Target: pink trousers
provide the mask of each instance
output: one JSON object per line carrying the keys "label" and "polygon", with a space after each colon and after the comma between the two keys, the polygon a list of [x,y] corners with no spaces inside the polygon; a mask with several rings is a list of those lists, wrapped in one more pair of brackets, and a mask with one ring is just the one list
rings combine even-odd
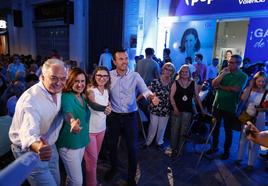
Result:
{"label": "pink trousers", "polygon": [[86,147],[84,155],[85,166],[86,172],[85,177],[86,175],[86,185],[89,186],[96,186],[97,184],[97,165],[98,155],[100,151],[102,144],[105,132],[106,131],[103,131],[99,133],[90,133],[90,142],[88,146]]}

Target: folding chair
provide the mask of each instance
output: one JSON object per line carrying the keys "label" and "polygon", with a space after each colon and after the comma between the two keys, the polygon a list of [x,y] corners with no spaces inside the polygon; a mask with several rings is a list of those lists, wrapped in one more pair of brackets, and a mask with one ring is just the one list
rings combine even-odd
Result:
{"label": "folding chair", "polygon": [[210,115],[205,115],[203,116],[202,114],[198,114],[193,117],[192,121],[187,130],[186,135],[184,135],[184,140],[182,144],[179,149],[177,157],[178,156],[180,155],[182,150],[184,146],[187,141],[191,141],[192,140],[188,138],[191,138],[191,130],[195,122],[202,122],[210,124],[212,126],[210,131],[207,137],[206,138],[204,145],[203,143],[203,148],[201,153],[199,157],[196,165],[195,168],[197,168],[202,158],[203,157],[206,150],[205,148],[206,146],[209,142],[215,128],[216,124],[216,119]]}

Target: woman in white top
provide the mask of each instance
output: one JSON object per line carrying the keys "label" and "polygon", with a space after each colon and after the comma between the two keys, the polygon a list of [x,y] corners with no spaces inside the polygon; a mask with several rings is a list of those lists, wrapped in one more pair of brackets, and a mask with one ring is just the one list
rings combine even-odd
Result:
{"label": "woman in white top", "polygon": [[87,87],[86,92],[86,96],[89,102],[92,102],[105,107],[103,111],[92,110],[94,109],[90,108],[91,113],[89,129],[90,137],[90,143],[87,147],[85,151],[84,157],[86,170],[86,186],[97,186],[97,180],[96,171],[97,165],[98,155],[100,151],[102,144],[106,128],[106,116],[111,113],[111,108],[109,102],[109,95],[108,91],[111,83],[110,78],[109,72],[107,68],[103,66],[98,66],[94,71],[91,79],[91,83]]}
{"label": "woman in white top", "polygon": [[[248,100],[246,104],[246,110],[245,110],[250,116],[255,117],[256,117],[256,122],[255,124],[257,129],[261,131],[264,130],[265,124],[265,108],[257,108],[255,107],[259,107],[263,96],[264,96],[265,90],[267,83],[267,78],[265,72],[260,72],[259,70],[254,76],[249,85],[245,90],[242,95],[241,98],[242,101]],[[239,147],[238,154],[238,158],[236,162],[239,166],[241,162],[245,153],[245,150],[248,143],[249,154],[248,152],[248,164],[247,168],[248,170],[252,170],[253,169],[253,165],[257,155],[260,146],[250,141],[246,138],[245,130],[244,129],[241,133]],[[266,96],[264,99],[265,102],[268,98],[268,96]]]}

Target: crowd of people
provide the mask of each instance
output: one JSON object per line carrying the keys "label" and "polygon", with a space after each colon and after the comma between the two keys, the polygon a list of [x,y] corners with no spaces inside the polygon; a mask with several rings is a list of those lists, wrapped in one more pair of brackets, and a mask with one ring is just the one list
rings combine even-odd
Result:
{"label": "crowd of people", "polygon": [[[211,147],[206,153],[210,155],[218,151],[220,129],[222,119],[225,132],[224,150],[220,158],[224,160],[229,158],[232,141],[232,130],[238,103],[243,100],[247,105],[245,111],[251,116],[256,118],[255,126],[245,124],[245,128],[241,131],[240,144],[238,152],[237,163],[241,164],[245,151],[245,145],[249,144],[250,155],[248,159],[249,170],[253,168],[259,146],[248,141],[249,139],[266,145],[268,140],[259,142],[259,138],[268,135],[258,132],[264,129],[266,108],[261,107],[263,102],[268,100],[266,95],[267,77],[265,72],[257,72],[252,79],[248,81],[249,76],[240,69],[242,58],[238,55],[231,55],[227,62],[227,66],[219,67],[219,60],[214,58],[211,66],[208,67],[202,63],[203,58],[202,54],[197,54],[193,57],[188,57],[177,73],[169,56],[170,51],[165,48],[163,60],[155,61],[154,48],[146,48],[144,58],[137,57],[137,63],[134,71],[129,70],[128,65],[129,60],[127,51],[123,49],[117,50],[111,55],[106,47],[105,52],[106,57],[102,55],[99,63],[90,76],[73,61],[64,62],[55,55],[42,61],[34,60],[30,56],[23,58],[17,55],[12,56],[12,60],[8,61],[6,56],[1,56],[1,105],[7,105],[1,109],[1,115],[9,114],[13,118],[9,133],[12,144],[11,149],[16,159],[28,151],[34,151],[39,155],[40,161],[27,179],[31,185],[60,185],[59,157],[62,161],[67,175],[66,185],[86,185],[95,186],[99,184],[97,178],[97,162],[104,138],[108,139],[105,147],[109,154],[111,169],[104,175],[107,181],[111,180],[117,174],[118,149],[119,137],[123,136],[126,142],[128,162],[128,185],[136,185],[135,179],[138,160],[137,155],[138,149],[138,109],[143,111],[149,121],[148,133],[143,148],[150,148],[154,140],[159,149],[164,150],[169,147],[164,145],[166,129],[170,121],[170,146],[173,157],[177,157],[184,142],[189,127],[194,115],[198,112],[202,115],[212,114],[216,121],[216,126],[213,135]],[[214,92],[212,101],[206,102],[199,97],[206,82],[210,83]],[[246,129],[250,127],[251,132],[248,136]],[[111,59],[115,67],[112,71]],[[85,166],[81,166],[83,158]]]}

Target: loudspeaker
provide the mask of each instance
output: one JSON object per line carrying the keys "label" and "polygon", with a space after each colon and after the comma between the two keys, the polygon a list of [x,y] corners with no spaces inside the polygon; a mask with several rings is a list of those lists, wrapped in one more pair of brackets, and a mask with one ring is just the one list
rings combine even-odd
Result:
{"label": "loudspeaker", "polygon": [[64,23],[69,24],[74,24],[74,2],[72,1],[67,1],[66,3],[65,12],[64,19]]}
{"label": "loudspeaker", "polygon": [[17,27],[23,27],[23,22],[22,11],[20,10],[13,10],[13,16],[14,26]]}

